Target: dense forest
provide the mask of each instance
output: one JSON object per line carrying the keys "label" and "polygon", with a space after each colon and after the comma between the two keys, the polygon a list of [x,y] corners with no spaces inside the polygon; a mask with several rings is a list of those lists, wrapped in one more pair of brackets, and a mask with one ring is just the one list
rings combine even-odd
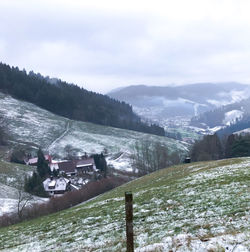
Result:
{"label": "dense forest", "polygon": [[164,129],[156,125],[148,125],[142,122],[138,116],[132,111],[132,107],[125,103],[109,98],[108,96],[88,91],[73,84],[69,84],[63,81],[56,79],[45,78],[40,74],[36,74],[32,71],[28,73],[24,70],[20,71],[17,67],[11,67],[8,65],[0,63],[0,91],[22,100],[30,102],[56,114],[75,120],[90,122],[103,125],[127,129],[164,136],[165,134]]}

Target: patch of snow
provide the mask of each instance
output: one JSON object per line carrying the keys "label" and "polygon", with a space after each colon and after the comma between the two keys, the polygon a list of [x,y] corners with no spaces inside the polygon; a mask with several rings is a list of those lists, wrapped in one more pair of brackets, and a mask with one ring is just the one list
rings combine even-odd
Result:
{"label": "patch of snow", "polygon": [[250,128],[245,129],[240,131],[238,131],[233,134],[242,135],[250,134]]}
{"label": "patch of snow", "polygon": [[213,128],[209,128],[209,129],[213,135],[216,131],[217,131],[221,129],[223,127],[221,126],[217,126]]}
{"label": "patch of snow", "polygon": [[234,110],[230,111],[226,113],[225,112],[225,116],[223,122],[224,125],[229,125],[234,122],[237,120],[235,119],[238,119],[242,117],[244,113],[243,111],[237,110]]}

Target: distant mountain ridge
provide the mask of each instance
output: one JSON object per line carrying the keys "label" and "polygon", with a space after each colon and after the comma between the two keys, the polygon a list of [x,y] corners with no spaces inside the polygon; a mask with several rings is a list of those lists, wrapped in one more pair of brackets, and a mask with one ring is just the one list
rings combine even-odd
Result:
{"label": "distant mountain ridge", "polygon": [[192,117],[207,111],[212,110],[218,107],[240,101],[250,96],[250,86],[234,82],[228,82],[226,83],[200,83],[181,86],[170,87],[137,85],[125,87],[121,89],[112,91],[108,94],[110,97],[127,102],[132,105],[134,109],[139,115],[159,122],[161,120],[167,119],[170,117],[182,116],[191,118]]}
{"label": "distant mountain ridge", "polygon": [[156,125],[148,125],[142,122],[139,116],[134,113],[131,106],[124,102],[120,102],[104,95],[88,91],[73,84],[69,84],[58,79],[46,77],[44,77],[40,74],[35,74],[31,71],[28,75],[25,70],[21,71],[16,67],[11,67],[0,62],[0,91],[9,94],[18,99],[30,102],[58,115],[71,119],[99,124],[109,126],[139,131],[154,134],[161,135],[165,134],[164,129]]}
{"label": "distant mountain ridge", "polygon": [[[227,128],[235,129],[240,128],[237,130],[243,130],[245,126],[245,123],[249,121],[250,115],[250,98],[248,98],[235,103],[229,104],[218,108],[211,111],[208,111],[191,119],[191,125],[200,127],[205,126],[207,126],[211,128],[221,126],[227,126]],[[233,133],[234,131],[230,132]]]}

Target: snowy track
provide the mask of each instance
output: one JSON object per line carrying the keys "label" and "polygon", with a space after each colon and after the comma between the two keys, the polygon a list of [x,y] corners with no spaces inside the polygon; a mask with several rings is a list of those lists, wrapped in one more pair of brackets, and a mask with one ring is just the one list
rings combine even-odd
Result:
{"label": "snowy track", "polygon": [[66,127],[65,131],[57,138],[46,148],[49,152],[49,154],[51,150],[57,142],[58,142],[69,132],[70,128],[70,121],[68,121]]}

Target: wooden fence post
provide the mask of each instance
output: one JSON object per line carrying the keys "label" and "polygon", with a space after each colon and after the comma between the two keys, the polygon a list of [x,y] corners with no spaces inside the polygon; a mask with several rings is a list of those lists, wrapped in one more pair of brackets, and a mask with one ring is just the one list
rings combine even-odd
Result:
{"label": "wooden fence post", "polygon": [[127,252],[134,252],[134,248],[133,231],[133,196],[131,192],[125,192],[125,201],[126,219],[126,228],[127,246]]}

